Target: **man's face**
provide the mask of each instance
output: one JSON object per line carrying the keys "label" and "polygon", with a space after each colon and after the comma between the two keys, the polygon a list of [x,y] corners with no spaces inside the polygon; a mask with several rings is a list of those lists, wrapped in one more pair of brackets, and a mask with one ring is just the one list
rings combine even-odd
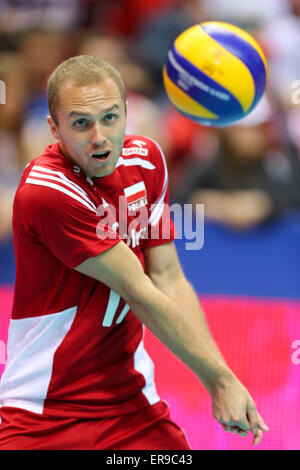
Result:
{"label": "man's face", "polygon": [[60,90],[60,99],[57,111],[57,126],[49,115],[47,119],[54,136],[59,142],[62,152],[75,163],[90,177],[103,177],[113,172],[121,152],[123,146],[126,124],[125,104],[121,97],[120,91],[117,84],[110,77],[96,84],[82,86],[77,86],[70,82],[62,83]]}

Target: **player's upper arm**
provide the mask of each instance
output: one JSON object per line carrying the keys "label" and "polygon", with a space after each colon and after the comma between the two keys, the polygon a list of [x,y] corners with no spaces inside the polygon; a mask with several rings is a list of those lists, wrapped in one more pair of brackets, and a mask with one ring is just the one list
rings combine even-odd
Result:
{"label": "player's upper arm", "polygon": [[117,244],[120,239],[119,235],[108,226],[105,232],[99,228],[102,217],[98,214],[96,206],[83,192],[72,192],[70,187],[66,192],[62,184],[56,184],[58,189],[54,189],[48,186],[46,181],[40,180],[45,186],[26,184],[15,200],[14,227],[18,234],[20,230],[44,245],[53,255],[65,265],[72,269],[86,259],[95,256]]}
{"label": "player's upper arm", "polygon": [[165,244],[146,248],[144,253],[145,257],[146,272],[156,287],[162,289],[166,288],[167,289],[173,285],[179,280],[185,277],[181,267],[177,254],[174,242],[170,242]]}

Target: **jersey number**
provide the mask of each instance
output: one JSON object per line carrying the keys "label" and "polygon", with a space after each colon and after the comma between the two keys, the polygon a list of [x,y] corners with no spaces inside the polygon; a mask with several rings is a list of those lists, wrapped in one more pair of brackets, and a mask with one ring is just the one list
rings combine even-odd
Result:
{"label": "jersey number", "polygon": [[[120,297],[116,292],[111,289],[110,290],[110,291],[108,303],[106,311],[103,319],[102,326],[106,327],[110,327],[112,324],[118,308],[120,301]],[[125,305],[116,321],[116,324],[120,324],[123,320],[131,307],[127,304],[125,304]]]}

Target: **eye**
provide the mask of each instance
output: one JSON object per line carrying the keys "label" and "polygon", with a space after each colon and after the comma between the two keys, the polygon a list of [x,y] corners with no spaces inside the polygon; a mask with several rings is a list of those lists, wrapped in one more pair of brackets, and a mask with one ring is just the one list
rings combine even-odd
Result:
{"label": "eye", "polygon": [[110,123],[114,122],[117,118],[117,115],[112,113],[108,114],[107,114],[104,119],[105,119],[106,122]]}
{"label": "eye", "polygon": [[73,127],[76,129],[84,130],[84,129],[88,128],[90,124],[88,120],[84,118],[79,118],[73,123]]}

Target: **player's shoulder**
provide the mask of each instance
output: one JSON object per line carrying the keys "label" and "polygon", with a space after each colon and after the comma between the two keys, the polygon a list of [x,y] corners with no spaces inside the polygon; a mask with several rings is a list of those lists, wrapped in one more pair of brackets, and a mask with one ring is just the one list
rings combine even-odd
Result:
{"label": "player's shoulder", "polygon": [[86,189],[82,187],[78,178],[80,171],[79,166],[76,174],[76,166],[62,156],[53,154],[49,155],[47,152],[32,160],[26,167],[15,197],[15,204],[19,203],[22,206],[30,206],[33,210],[33,207],[52,209],[56,211],[63,211],[66,204],[69,206],[79,205],[89,209],[95,211],[95,205],[90,199]]}
{"label": "player's shoulder", "polygon": [[138,135],[126,135],[124,141],[124,145],[122,150],[121,157],[138,157],[145,160],[150,162],[155,165],[156,164],[160,165],[164,159],[164,155],[159,143],[149,137]]}
{"label": "player's shoulder", "polygon": [[67,161],[59,151],[58,143],[51,145],[47,146],[42,154],[36,157],[29,162],[26,166],[24,170],[20,185],[21,186],[25,184],[29,177],[33,177],[37,178],[42,177],[45,175],[59,176],[62,177],[67,174],[70,170]]}

